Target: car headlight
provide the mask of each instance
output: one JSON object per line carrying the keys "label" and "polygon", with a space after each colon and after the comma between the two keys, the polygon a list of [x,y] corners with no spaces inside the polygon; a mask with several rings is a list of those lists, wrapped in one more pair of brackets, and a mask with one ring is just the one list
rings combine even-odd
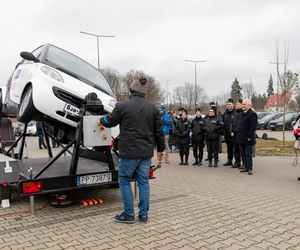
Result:
{"label": "car headlight", "polygon": [[115,99],[111,99],[108,103],[109,106],[113,108],[114,108],[117,102]]}
{"label": "car headlight", "polygon": [[59,73],[52,69],[46,66],[42,66],[44,67],[41,67],[41,71],[48,76],[54,79],[55,80],[63,83],[64,82],[63,79]]}

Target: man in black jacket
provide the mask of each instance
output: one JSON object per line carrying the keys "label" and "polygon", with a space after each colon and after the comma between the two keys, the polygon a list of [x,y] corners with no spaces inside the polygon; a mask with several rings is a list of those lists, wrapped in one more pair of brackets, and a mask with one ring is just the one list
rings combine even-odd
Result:
{"label": "man in black jacket", "polygon": [[252,110],[251,105],[252,105],[250,100],[243,100],[242,106],[242,110],[243,110],[239,118],[239,120],[236,131],[236,143],[241,144],[242,150],[245,169],[240,171],[243,172],[248,172],[249,176],[253,174],[252,169],[253,165],[252,158],[252,149],[256,142],[255,131],[256,133],[257,121],[257,114]]}
{"label": "man in black jacket", "polygon": [[229,98],[227,104],[227,108],[223,115],[224,131],[225,140],[227,147],[227,162],[222,165],[225,166],[231,166],[233,165],[234,147],[234,137],[235,123],[237,114],[235,109],[234,108],[234,100],[231,98]]}
{"label": "man in black jacket", "polygon": [[236,143],[236,130],[239,120],[240,117],[242,112],[242,104],[243,100],[241,99],[239,99],[235,104],[236,115],[235,119],[235,123],[234,140],[234,152],[235,162],[233,166],[233,168],[237,168],[241,169],[243,164],[242,165],[243,160],[242,149],[240,145],[241,144]]}
{"label": "man in black jacket", "polygon": [[135,219],[133,201],[133,195],[130,182],[135,171],[138,183],[139,191],[139,222],[148,222],[148,214],[150,197],[149,178],[149,171],[151,163],[151,158],[153,157],[155,144],[157,145],[158,159],[160,162],[163,157],[163,152],[165,147],[164,142],[164,137],[162,129],[162,122],[157,107],[152,103],[145,100],[146,84],[146,79],[142,77],[133,81],[130,87],[131,97],[130,95],[129,100],[117,103],[112,113],[101,118],[101,124],[107,127],[112,127],[120,125],[119,146],[119,152],[120,156],[119,163],[119,179],[120,189],[124,205],[124,212],[119,215],[115,216],[115,221],[123,223],[134,223]]}
{"label": "man in black jacket", "polygon": [[196,161],[192,164],[201,166],[202,164],[203,155],[204,141],[204,120],[201,115],[201,111],[200,108],[197,108],[196,111],[196,115],[192,122],[191,121],[192,140],[193,152],[195,160]]}

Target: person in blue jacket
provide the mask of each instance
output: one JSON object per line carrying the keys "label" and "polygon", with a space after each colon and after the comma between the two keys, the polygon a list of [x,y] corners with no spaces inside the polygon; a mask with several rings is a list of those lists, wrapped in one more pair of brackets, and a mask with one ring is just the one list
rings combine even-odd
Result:
{"label": "person in blue jacket", "polygon": [[169,135],[170,129],[172,125],[172,119],[171,115],[167,113],[165,108],[164,104],[161,104],[159,107],[159,111],[161,115],[162,118],[163,128],[164,139],[166,147],[165,148],[165,163],[169,164],[169,149],[167,145],[168,145],[169,141]]}

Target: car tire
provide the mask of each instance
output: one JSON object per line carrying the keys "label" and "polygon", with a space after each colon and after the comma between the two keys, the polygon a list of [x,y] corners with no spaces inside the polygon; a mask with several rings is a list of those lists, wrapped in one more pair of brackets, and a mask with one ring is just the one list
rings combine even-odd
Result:
{"label": "car tire", "polygon": [[22,96],[21,101],[18,107],[18,111],[17,116],[18,121],[22,122],[23,123],[27,123],[33,119],[33,118],[38,112],[36,108],[34,106],[32,98],[32,88],[30,85],[25,91],[23,95]]}

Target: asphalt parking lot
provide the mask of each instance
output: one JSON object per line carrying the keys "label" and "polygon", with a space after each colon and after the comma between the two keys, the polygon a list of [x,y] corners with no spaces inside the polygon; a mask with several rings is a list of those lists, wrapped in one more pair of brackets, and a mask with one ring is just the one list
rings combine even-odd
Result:
{"label": "asphalt parking lot", "polygon": [[[87,192],[80,191],[77,198],[90,197],[98,197],[104,200],[103,205],[84,208],[79,205],[65,208],[54,208],[48,205],[47,197],[37,197],[35,217],[29,213],[29,199],[15,196],[11,208],[5,209],[0,209],[0,249],[7,249],[300,249],[300,183],[296,180],[300,173],[300,168],[290,165],[295,158],[287,157],[255,157],[254,162],[254,176],[249,176],[229,167],[208,168],[206,164],[202,166],[191,166],[192,160],[190,156],[190,166],[178,166],[178,154],[172,153],[170,159],[170,164],[164,166],[156,172],[157,179],[151,181],[151,197],[150,220],[147,225],[137,222],[132,225],[117,224],[113,221],[113,217],[123,209],[118,189],[91,189]],[[33,146],[28,151],[29,157],[40,157],[46,154],[46,150],[37,150],[37,137],[28,138],[28,145]],[[221,163],[226,161],[225,154],[221,154]]]}

